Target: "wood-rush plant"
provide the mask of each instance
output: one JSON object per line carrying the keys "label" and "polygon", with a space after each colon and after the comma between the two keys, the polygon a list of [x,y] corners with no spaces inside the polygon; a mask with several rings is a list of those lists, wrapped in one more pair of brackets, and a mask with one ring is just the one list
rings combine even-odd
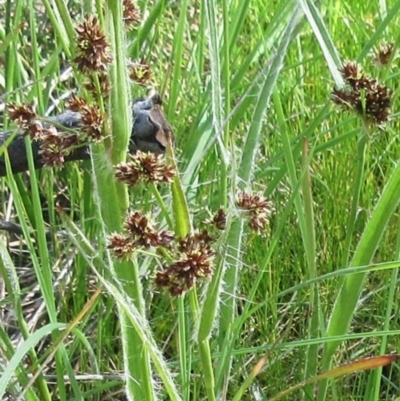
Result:
{"label": "wood-rush plant", "polygon": [[[229,214],[222,207],[197,230],[180,181],[174,155],[172,130],[161,112],[161,98],[151,97],[151,109],[143,113],[155,127],[155,138],[160,146],[166,148],[167,155],[137,151],[126,160],[132,113],[124,48],[123,22],[133,23],[138,19],[130,2],[111,2],[97,17],[87,14],[74,28],[70,42],[75,43],[71,57],[77,80],[81,82],[81,91],[67,100],[66,106],[71,112],[79,114],[79,129],[70,131],[65,127],[57,127],[49,122],[43,122],[31,106],[9,104],[9,115],[32,140],[40,142],[40,165],[47,167],[62,167],[76,148],[90,145],[94,205],[91,216],[97,218],[97,249],[82,229],[71,220],[64,208],[57,208],[73,242],[97,276],[100,283],[113,298],[118,308],[127,399],[157,400],[159,391],[155,381],[153,368],[161,380],[169,399],[180,399],[181,390],[176,384],[149,327],[144,291],[142,287],[138,261],[147,252],[156,252],[155,259],[161,261],[161,265],[152,276],[154,280],[153,291],[158,287],[164,296],[171,295],[178,313],[179,345],[182,351],[179,378],[181,388],[189,391],[190,377],[187,373],[190,349],[198,347],[202,359],[195,370],[204,374],[203,391],[210,400],[217,399],[214,369],[209,336],[218,306],[219,284],[224,271],[221,254],[216,260],[217,250],[226,246],[228,230],[221,238],[220,232],[242,215],[248,220],[250,229],[262,234],[267,225],[272,205],[262,196],[239,191],[234,206],[243,211],[241,215]],[[168,229],[159,229],[148,213],[130,209],[127,187],[150,186],[157,202],[160,224],[169,224]],[[55,348],[42,365],[37,361],[38,369],[23,393],[27,392],[53,355],[58,356],[57,349],[93,306],[102,292],[98,290],[62,335],[55,337]],[[142,62],[130,64],[129,75],[140,83],[150,78],[149,68]],[[168,206],[159,190],[159,185],[171,185],[172,206]],[[189,345],[186,332],[189,324],[193,333],[197,332],[197,344]],[[134,138],[135,146],[142,149],[149,146],[140,136]],[[211,283],[204,301],[199,300],[204,284]],[[49,399],[50,395],[44,382],[42,399]],[[211,299],[214,304],[211,310],[206,309]],[[75,383],[74,392],[82,397]],[[191,316],[186,317],[188,304]],[[217,279],[210,283],[214,274]]]}
{"label": "wood-rush plant", "polygon": [[[100,400],[107,398],[138,400],[188,400],[290,399],[315,400],[364,399],[374,401],[392,398],[397,390],[396,381],[375,368],[398,362],[398,355],[383,355],[398,348],[398,324],[395,317],[400,241],[396,221],[383,236],[400,197],[396,111],[398,73],[390,65],[396,56],[396,19],[400,10],[399,1],[391,8],[384,2],[338,2],[333,9],[328,1],[282,0],[275,2],[214,0],[138,1],[142,13],[132,0],[64,1],[5,0],[0,22],[0,59],[6,63],[0,71],[0,88],[5,92],[4,137],[0,131],[0,177],[2,204],[0,227],[9,233],[0,236],[0,274],[6,289],[0,308],[0,398],[40,401]],[[380,70],[370,76],[361,67],[369,53]],[[335,46],[358,61],[342,63]],[[358,370],[367,371],[344,381],[338,378]],[[383,37],[394,44],[377,46]],[[160,93],[145,96],[148,86]],[[392,386],[385,399],[383,387]],[[349,346],[337,348],[345,340]]]}

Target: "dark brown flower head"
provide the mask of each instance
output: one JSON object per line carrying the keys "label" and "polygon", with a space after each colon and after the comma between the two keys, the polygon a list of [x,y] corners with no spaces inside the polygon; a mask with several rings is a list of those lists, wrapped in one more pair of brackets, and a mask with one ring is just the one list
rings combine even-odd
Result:
{"label": "dark brown flower head", "polygon": [[250,228],[250,229],[259,234],[263,232],[265,230],[269,223],[268,216],[266,213],[260,213],[254,212],[250,214],[250,218],[248,223]]}
{"label": "dark brown flower head", "polygon": [[104,139],[104,126],[105,122],[104,117],[99,107],[95,105],[92,105],[87,108],[81,111],[81,116],[82,130],[87,136],[91,141],[98,142]]}
{"label": "dark brown flower head", "polygon": [[58,131],[53,125],[44,129],[43,130],[41,138],[41,148],[40,152],[41,158],[41,162],[48,167],[62,167],[65,160],[64,158],[71,153],[72,149],[80,145],[77,135]]}
{"label": "dark brown flower head", "polygon": [[201,232],[197,232],[193,233],[178,241],[178,251],[184,254],[189,254],[196,251],[200,248],[208,248],[212,253],[211,246],[212,242],[213,244],[214,239],[209,235],[208,231],[204,230]]}
{"label": "dark brown flower head", "polygon": [[167,165],[165,157],[161,154],[147,153],[139,151],[135,154],[130,156],[131,157],[131,161],[127,163],[122,163],[115,166],[115,175],[117,180],[125,183],[130,186],[133,186],[141,183],[164,182],[171,182],[173,177],[176,175],[175,167]]}
{"label": "dark brown flower head", "polygon": [[60,167],[64,164],[64,145],[62,136],[58,132],[55,127],[49,127],[46,131],[42,138],[41,148],[40,152],[42,161],[45,166],[51,167],[55,166]]}
{"label": "dark brown flower head", "polygon": [[24,135],[29,135],[33,140],[37,140],[42,139],[42,138],[45,134],[43,126],[40,120],[33,120],[30,124],[25,127],[25,130]]}
{"label": "dark brown flower head", "polygon": [[214,215],[212,218],[212,219],[206,221],[206,225],[207,224],[211,223],[213,225],[219,230],[223,231],[226,227],[227,217],[226,213],[224,209],[220,208]]}
{"label": "dark brown flower head", "polygon": [[74,60],[79,70],[84,73],[98,72],[105,71],[109,62],[113,61],[109,53],[109,47],[106,38],[98,21],[97,18],[86,15],[83,22],[76,27],[77,38],[76,41],[76,56]]}
{"label": "dark brown flower head", "polygon": [[170,281],[169,276],[167,271],[161,271],[156,273],[155,282],[156,286],[160,287],[169,287],[170,283]]}
{"label": "dark brown flower head", "polygon": [[390,106],[392,93],[387,87],[379,84],[376,80],[369,77],[364,74],[356,63],[348,63],[343,66],[341,72],[348,86],[341,89],[334,88],[332,94],[332,99],[334,103],[339,105],[346,110],[354,110],[357,114],[362,116],[368,121],[377,124],[381,124],[387,121],[390,113]]}
{"label": "dark brown flower head", "polygon": [[20,126],[25,128],[35,122],[37,116],[33,109],[32,105],[26,104],[18,105],[12,104],[8,104],[8,112],[10,119],[16,122]]}
{"label": "dark brown flower head", "polygon": [[77,96],[72,96],[71,98],[66,101],[66,107],[72,111],[77,112],[81,112],[81,110],[87,107],[87,103],[85,99],[81,97]]}
{"label": "dark brown flower head", "polygon": [[40,160],[43,165],[48,167],[61,166],[64,164],[64,157],[69,154],[71,148],[78,145],[78,140],[76,135],[57,131],[55,127],[47,124],[43,124],[38,118],[32,107],[27,105],[17,106],[9,106],[10,116],[13,120],[18,121],[21,127],[25,130],[24,134],[29,136],[34,140],[40,140]]}
{"label": "dark brown flower head", "polygon": [[354,89],[358,89],[359,83],[364,77],[364,75],[360,66],[355,62],[345,62],[343,65],[342,69],[339,70],[342,76],[349,86],[350,86]]}
{"label": "dark brown flower head", "polygon": [[138,62],[130,62],[129,65],[129,77],[134,81],[139,84],[143,85],[147,84],[150,80],[151,78],[151,70],[149,65],[143,60],[142,60]]}
{"label": "dark brown flower head", "polygon": [[71,110],[80,113],[81,129],[82,132],[85,133],[85,138],[81,138],[82,141],[86,139],[92,142],[98,142],[104,139],[104,132],[105,118],[99,107],[96,105],[91,105],[87,104],[86,100],[80,97],[73,96],[67,103],[67,107]]}
{"label": "dark brown flower head", "polygon": [[373,59],[374,64],[378,67],[381,67],[387,65],[392,58],[394,49],[394,44],[392,43],[386,43],[379,46],[379,47],[374,50]]}
{"label": "dark brown flower head", "polygon": [[144,248],[164,246],[165,248],[172,241],[174,237],[173,233],[166,231],[158,231],[149,217],[144,215],[138,211],[132,212],[126,217],[124,227],[136,247],[144,247]]}
{"label": "dark brown flower head", "polygon": [[237,197],[236,203],[239,208],[246,210],[252,211],[256,210],[269,212],[271,209],[271,204],[269,200],[263,196],[258,194],[254,195],[248,193],[244,191],[240,191]]}
{"label": "dark brown flower head", "polygon": [[115,257],[120,260],[125,260],[130,258],[134,252],[135,248],[130,237],[125,236],[117,233],[114,233],[109,236],[109,242],[108,249],[113,250]]}
{"label": "dark brown flower head", "polygon": [[249,216],[249,226],[254,232],[258,233],[262,232],[268,225],[269,217],[273,209],[271,203],[268,199],[261,195],[252,195],[246,192],[242,191],[237,196],[236,205],[247,212]]}
{"label": "dark brown flower head", "polygon": [[140,16],[140,12],[137,6],[133,0],[123,0],[123,17],[125,24],[126,29],[128,30],[132,30],[134,28],[139,24],[141,20]]}
{"label": "dark brown flower head", "polygon": [[157,273],[155,280],[156,285],[160,287],[167,288],[172,296],[179,296],[190,290],[196,283],[200,279],[206,279],[212,275],[212,269],[215,253],[211,247],[211,238],[207,232],[189,234],[186,238],[180,240],[178,244],[178,249],[180,253],[179,260],[171,264],[163,271]]}

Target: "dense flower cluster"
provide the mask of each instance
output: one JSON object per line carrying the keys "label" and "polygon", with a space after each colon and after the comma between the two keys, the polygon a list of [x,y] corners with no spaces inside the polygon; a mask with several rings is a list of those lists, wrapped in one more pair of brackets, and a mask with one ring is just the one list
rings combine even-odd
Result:
{"label": "dense flower cluster", "polygon": [[265,229],[268,224],[269,219],[272,209],[272,205],[270,201],[261,195],[252,195],[244,191],[240,191],[238,195],[236,200],[236,204],[238,208],[245,210],[249,215],[249,227],[255,232],[259,233]]}
{"label": "dense flower cluster", "polygon": [[130,78],[137,83],[143,85],[147,84],[151,79],[152,76],[150,67],[148,63],[147,64],[144,60],[140,60],[142,61],[136,62],[131,61],[128,66],[128,73]]}
{"label": "dense flower cluster", "polygon": [[67,106],[70,110],[75,111],[80,113],[81,130],[84,134],[85,137],[81,139],[89,140],[91,142],[97,142],[101,141],[104,137],[104,130],[105,118],[97,105],[89,105],[83,98],[74,96],[67,101]]}
{"label": "dense flower cluster", "polygon": [[104,97],[108,95],[111,89],[111,85],[107,75],[107,66],[112,60],[108,43],[99,22],[97,18],[86,15],[83,22],[75,28],[77,36],[75,50],[76,55],[73,60],[77,66],[78,70],[86,75],[86,80],[82,85],[96,98],[97,95]]}
{"label": "dense flower cluster", "polygon": [[179,256],[177,261],[172,263],[163,270],[156,274],[155,282],[157,286],[168,289],[172,296],[179,296],[193,288],[199,279],[206,279],[212,275],[212,269],[215,253],[211,246],[213,240],[204,230],[204,232],[191,234],[177,242],[177,248]]}
{"label": "dense flower cluster", "polygon": [[79,70],[84,73],[97,72],[105,71],[107,68],[107,64],[113,61],[109,52],[109,47],[108,43],[97,18],[87,15],[86,15],[83,22],[75,28],[77,34],[76,45],[76,56],[74,60]]}
{"label": "dense flower cluster", "polygon": [[154,223],[150,220],[149,216],[146,216],[139,212],[135,211],[128,214],[125,219],[124,228],[125,234],[115,233],[110,235],[108,248],[113,250],[114,254],[117,259],[129,259],[132,255],[134,251],[140,248],[161,247],[167,247],[174,237],[173,233],[164,230],[160,231],[156,229]]}
{"label": "dense flower cluster", "polygon": [[392,93],[387,87],[378,83],[376,79],[373,79],[365,75],[358,64],[354,62],[346,62],[340,71],[348,87],[340,89],[334,88],[332,94],[333,102],[339,105],[346,110],[353,110],[370,122],[381,124],[387,121],[390,113],[390,106]]}
{"label": "dense flower cluster", "polygon": [[86,100],[80,97],[74,96],[67,101],[66,105],[70,110],[75,111],[80,113],[80,118],[81,126],[80,130],[84,133],[84,137],[81,139],[87,140],[90,142],[98,142],[104,139],[104,125],[106,120],[100,109],[97,105],[91,105],[87,104]]}
{"label": "dense flower cluster", "polygon": [[9,105],[8,108],[10,118],[18,123],[19,127],[24,130],[24,135],[28,135],[34,140],[41,140],[41,148],[40,152],[43,165],[50,167],[56,166],[61,167],[64,163],[64,158],[70,153],[72,149],[80,145],[80,141],[74,132],[62,132],[57,130],[54,126],[47,124],[42,124],[39,118],[34,111],[32,105]]}
{"label": "dense flower cluster", "polygon": [[394,53],[394,44],[392,43],[384,43],[374,50],[373,59],[374,64],[378,67],[382,67],[388,65],[394,56],[393,51]]}
{"label": "dense flower cluster", "polygon": [[141,20],[140,16],[140,12],[137,6],[133,0],[123,0],[123,19],[127,30],[131,30],[134,28],[139,24]]}
{"label": "dense flower cluster", "polygon": [[222,231],[225,230],[226,227],[227,217],[226,213],[224,209],[220,208],[214,215],[212,219],[212,223],[217,229]]}
{"label": "dense flower cluster", "polygon": [[8,112],[10,119],[14,121],[22,128],[28,128],[33,122],[34,124],[37,117],[36,113],[31,105],[27,104],[20,105],[10,104],[8,106]]}
{"label": "dense flower cluster", "polygon": [[134,186],[141,183],[167,182],[171,182],[173,177],[176,175],[176,171],[175,167],[168,165],[164,156],[160,154],[149,153],[138,151],[134,155],[130,155],[130,162],[125,163],[121,163],[115,166],[115,176],[117,180],[125,183],[130,186]]}

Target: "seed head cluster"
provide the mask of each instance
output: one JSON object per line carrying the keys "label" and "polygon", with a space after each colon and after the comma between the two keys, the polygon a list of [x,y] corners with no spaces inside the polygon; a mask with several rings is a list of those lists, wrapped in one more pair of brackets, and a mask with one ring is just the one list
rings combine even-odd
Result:
{"label": "seed head cluster", "polygon": [[258,233],[262,232],[268,225],[269,217],[272,211],[272,203],[268,199],[261,195],[252,195],[242,190],[237,196],[236,203],[237,207],[245,211],[249,214],[249,226],[254,232]]}
{"label": "seed head cluster", "polygon": [[143,247],[145,248],[162,246],[167,247],[174,237],[172,232],[166,231],[157,231],[154,226],[149,217],[143,215],[139,212],[133,212],[127,216],[124,227],[126,231],[131,237],[135,239],[134,245],[137,247]]}
{"label": "seed head cluster", "polygon": [[86,100],[80,97],[73,96],[72,98],[67,101],[67,106],[70,110],[75,111],[80,113],[81,128],[80,129],[83,134],[82,140],[87,140],[90,142],[99,142],[104,139],[104,128],[106,119],[100,109],[97,105],[89,105]]}
{"label": "seed head cluster", "polygon": [[83,86],[91,93],[95,99],[98,95],[105,98],[109,93],[111,89],[111,85],[107,73],[107,66],[112,60],[109,50],[109,46],[104,33],[97,18],[85,14],[84,21],[75,28],[77,34],[75,52],[76,54],[73,60],[77,66],[78,70],[86,76]]}
{"label": "seed head cluster", "polygon": [[224,209],[220,208],[214,215],[211,222],[217,229],[221,231],[225,230],[226,227],[227,217],[226,213]]}
{"label": "seed head cluster", "polygon": [[135,251],[141,248],[147,249],[151,247],[167,247],[174,237],[172,232],[166,231],[158,231],[149,216],[148,217],[137,211],[133,212],[129,213],[125,219],[124,228],[124,234],[116,233],[110,235],[108,248],[113,250],[114,254],[117,259],[129,259]]}
{"label": "seed head cluster", "polygon": [[177,261],[172,263],[156,274],[155,283],[158,287],[167,289],[172,296],[180,296],[195,286],[197,281],[205,279],[212,275],[212,269],[215,253],[211,246],[213,240],[205,230],[204,232],[191,234],[177,242],[177,250],[178,254]]}
{"label": "seed head cluster", "polygon": [[112,60],[109,50],[109,46],[108,43],[97,18],[87,15],[86,15],[83,22],[75,28],[77,34],[76,45],[76,56],[74,60],[79,70],[83,73],[88,73],[106,71],[108,62],[109,64]]}
{"label": "seed head cluster", "polygon": [[344,89],[339,89],[333,88],[332,97],[334,103],[339,105],[345,110],[353,110],[368,121],[379,125],[387,121],[390,113],[390,106],[392,93],[387,87],[380,84],[376,80],[369,77],[364,74],[360,66],[354,62],[346,62],[340,71],[347,85]]}
{"label": "seed head cluster", "polygon": [[41,161],[44,166],[51,167],[56,166],[60,167],[64,164],[65,158],[71,151],[75,147],[81,145],[77,135],[72,132],[59,132],[54,126],[42,123],[31,105],[9,105],[8,109],[10,117],[12,120],[16,121],[20,128],[24,130],[24,135],[28,135],[35,141],[41,140],[40,148]]}
{"label": "seed head cluster", "polygon": [[132,30],[133,29],[139,24],[141,20],[140,16],[140,12],[137,6],[133,0],[123,0],[123,17],[126,29],[128,30]]}
{"label": "seed head cluster", "polygon": [[373,61],[376,67],[382,67],[388,65],[391,60],[392,60],[393,56],[394,48],[394,44],[392,43],[384,43],[374,50],[373,57]]}
{"label": "seed head cluster", "polygon": [[22,128],[27,128],[34,123],[37,118],[36,112],[34,110],[32,105],[26,104],[18,105],[12,104],[8,104],[8,112],[10,119],[14,121]]}
{"label": "seed head cluster", "polygon": [[176,171],[175,167],[168,165],[165,158],[162,154],[147,153],[138,150],[134,155],[130,155],[130,162],[119,164],[115,166],[115,176],[117,180],[130,186],[134,186],[142,183],[171,182],[173,177],[176,175]]}
{"label": "seed head cluster", "polygon": [[145,85],[150,81],[152,76],[150,67],[148,63],[147,63],[142,59],[141,61],[137,62],[130,62],[128,67],[129,69],[129,76],[132,80],[141,85]]}

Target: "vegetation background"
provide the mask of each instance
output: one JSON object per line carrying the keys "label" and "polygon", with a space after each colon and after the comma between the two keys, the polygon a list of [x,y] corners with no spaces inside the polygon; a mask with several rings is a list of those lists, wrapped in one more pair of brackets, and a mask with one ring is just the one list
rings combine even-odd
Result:
{"label": "vegetation background", "polygon": [[[175,156],[180,174],[171,185],[126,187],[114,183],[109,154],[103,144],[92,145],[93,161],[66,164],[63,169],[48,169],[5,177],[1,183],[3,216],[19,223],[25,235],[16,238],[2,233],[0,240],[2,287],[0,338],[0,398],[14,400],[278,400],[394,400],[400,397],[397,357],[400,330],[397,304],[400,258],[398,201],[400,197],[398,90],[399,1],[296,1],[226,0],[136,1],[141,18],[129,32],[123,24],[123,4],[115,1],[3,0],[0,4],[0,86],[4,130],[9,126],[6,103],[33,103],[40,116],[62,112],[65,99],[76,93],[84,96],[82,76],[74,64],[76,28],[86,14],[97,16],[109,41],[113,60],[109,68],[112,92],[105,105],[115,143],[125,143],[130,127],[130,99],[146,95],[147,88],[127,79],[129,61],[143,61],[151,67],[151,85],[162,95],[164,112],[176,135]],[[157,224],[184,238],[193,227],[198,229],[221,207],[227,212],[227,227],[215,240],[214,274],[180,298],[156,287],[153,279],[166,260],[150,248],[121,263],[107,249],[109,233],[121,230],[127,209],[150,213]],[[340,70],[345,60],[354,60],[370,75],[392,91],[390,120],[378,127],[367,123],[366,116],[345,111],[332,103],[332,90],[344,85]],[[250,230],[235,201],[240,191],[266,196],[272,205],[268,228],[257,234]],[[376,65],[376,53],[386,44],[393,44],[388,64]],[[125,154],[114,146],[111,157],[112,164],[124,160]]]}

